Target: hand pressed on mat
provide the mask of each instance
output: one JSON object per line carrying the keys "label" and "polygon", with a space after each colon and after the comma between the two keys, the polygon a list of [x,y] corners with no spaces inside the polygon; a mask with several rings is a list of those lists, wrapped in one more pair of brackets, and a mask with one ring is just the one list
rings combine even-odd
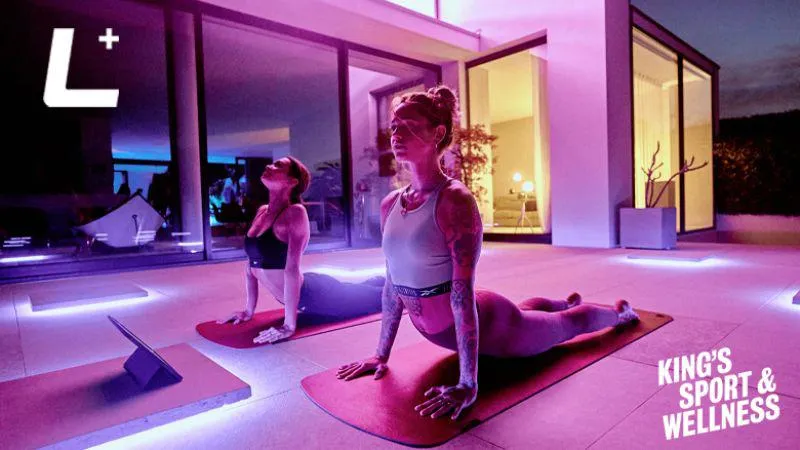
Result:
{"label": "hand pressed on mat", "polygon": [[434,419],[445,415],[452,412],[451,419],[456,420],[464,409],[472,405],[476,400],[478,391],[477,386],[469,386],[462,384],[454,386],[436,386],[429,389],[425,394],[426,397],[434,396],[433,397],[415,407],[415,411],[419,411],[421,416],[430,416]]}
{"label": "hand pressed on mat", "polygon": [[268,343],[273,344],[291,337],[295,333],[295,329],[284,324],[280,327],[272,327],[266,330],[261,331],[257,337],[253,339],[253,342],[259,344]]}
{"label": "hand pressed on mat", "polygon": [[232,315],[227,316],[223,319],[217,321],[218,324],[222,324],[231,322],[235,325],[251,320],[253,316],[253,313],[246,311],[239,311],[231,314]]}
{"label": "hand pressed on mat", "polygon": [[375,371],[374,379],[377,380],[383,377],[388,370],[388,366],[376,356],[362,361],[361,361],[340,366],[336,377],[345,381],[349,381],[362,375]]}

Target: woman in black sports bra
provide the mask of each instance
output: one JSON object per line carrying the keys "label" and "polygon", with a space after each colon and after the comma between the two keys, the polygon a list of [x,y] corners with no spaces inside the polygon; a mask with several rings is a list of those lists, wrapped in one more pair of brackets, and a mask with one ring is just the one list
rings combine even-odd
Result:
{"label": "woman in black sports bra", "polygon": [[344,283],[326,275],[314,273],[301,273],[300,261],[310,238],[309,220],[301,197],[310,184],[310,172],[300,161],[292,157],[284,157],[267,166],[261,177],[261,181],[269,191],[270,203],[259,208],[245,237],[245,249],[248,259],[245,274],[247,297],[245,310],[236,312],[219,321],[219,323],[232,322],[236,324],[250,320],[253,316],[257,305],[259,282],[285,307],[284,324],[280,327],[273,327],[263,331],[253,340],[257,343],[274,343],[289,337],[295,333],[299,312],[325,319],[341,319],[381,312],[381,294],[385,279],[381,277],[372,278],[362,283]]}

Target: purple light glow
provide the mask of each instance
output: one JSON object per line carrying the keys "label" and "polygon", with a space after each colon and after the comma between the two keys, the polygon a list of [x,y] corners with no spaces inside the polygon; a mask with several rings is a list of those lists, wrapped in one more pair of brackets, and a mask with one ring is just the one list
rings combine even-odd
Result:
{"label": "purple light glow", "polygon": [[779,310],[788,317],[791,317],[800,320],[800,291],[797,292],[787,289],[770,301],[768,307]]}
{"label": "purple light glow", "polygon": [[723,267],[733,265],[731,261],[719,258],[712,257],[699,261],[691,260],[659,259],[651,258],[649,259],[639,258],[619,257],[617,261],[629,264],[644,266],[683,269],[706,269],[718,267]]}
{"label": "purple light glow", "polygon": [[701,262],[705,260],[709,259],[713,257],[712,255],[704,255],[695,257],[685,256],[681,256],[677,254],[665,254],[661,255],[657,254],[650,255],[644,254],[629,254],[628,257],[630,259],[637,259],[665,261],[694,262]]}
{"label": "purple light glow", "polygon": [[195,435],[203,430],[211,432],[220,428],[224,422],[231,419],[230,412],[240,407],[242,402],[232,404],[226,404],[211,410],[173,422],[161,425],[153,428],[92,447],[95,450],[125,449],[142,446],[149,447],[156,443],[171,439],[176,439],[190,434]]}
{"label": "purple light glow", "polygon": [[24,262],[32,262],[45,260],[50,258],[53,256],[43,255],[31,255],[33,256],[12,257],[0,258],[0,263],[5,264],[10,264]]}
{"label": "purple light glow", "polygon": [[309,270],[313,272],[329,275],[334,277],[351,278],[367,277],[381,275],[385,275],[385,267],[373,267],[348,269],[335,267],[324,266],[320,267],[316,267]]}
{"label": "purple light glow", "polygon": [[148,295],[145,297],[138,297],[84,305],[80,305],[54,309],[48,309],[40,311],[33,311],[30,302],[25,302],[18,306],[18,314],[31,317],[51,317],[69,315],[90,313],[100,311],[137,306],[143,304],[153,302],[162,296],[151,291],[147,290]]}
{"label": "purple light glow", "polygon": [[179,241],[178,246],[185,247],[191,247],[202,246],[205,244],[201,241],[194,241],[192,242],[180,242]]}

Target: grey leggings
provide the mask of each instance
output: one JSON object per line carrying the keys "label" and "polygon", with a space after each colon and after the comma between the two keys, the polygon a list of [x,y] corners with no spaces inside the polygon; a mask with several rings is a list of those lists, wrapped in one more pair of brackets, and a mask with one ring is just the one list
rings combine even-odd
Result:
{"label": "grey leggings", "polygon": [[300,294],[299,309],[307,316],[313,316],[321,318],[338,319],[352,318],[381,312],[381,298],[383,286],[385,282],[385,277],[374,277],[360,283],[343,282],[327,275],[310,272],[305,274]]}

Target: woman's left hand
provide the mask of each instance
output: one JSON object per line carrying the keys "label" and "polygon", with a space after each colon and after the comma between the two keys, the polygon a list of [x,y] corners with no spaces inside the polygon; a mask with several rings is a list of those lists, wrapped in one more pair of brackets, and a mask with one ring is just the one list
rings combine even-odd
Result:
{"label": "woman's left hand", "polygon": [[424,396],[431,398],[423,403],[416,406],[414,411],[419,411],[422,416],[430,416],[435,419],[444,415],[452,412],[451,419],[456,420],[464,409],[466,409],[474,403],[477,397],[477,386],[472,387],[462,384],[454,386],[439,386],[433,387],[426,392]]}
{"label": "woman's left hand", "polygon": [[253,341],[254,343],[259,344],[268,343],[273,344],[282,340],[284,340],[290,337],[295,333],[295,329],[284,325],[277,328],[273,327],[260,332],[258,336]]}

